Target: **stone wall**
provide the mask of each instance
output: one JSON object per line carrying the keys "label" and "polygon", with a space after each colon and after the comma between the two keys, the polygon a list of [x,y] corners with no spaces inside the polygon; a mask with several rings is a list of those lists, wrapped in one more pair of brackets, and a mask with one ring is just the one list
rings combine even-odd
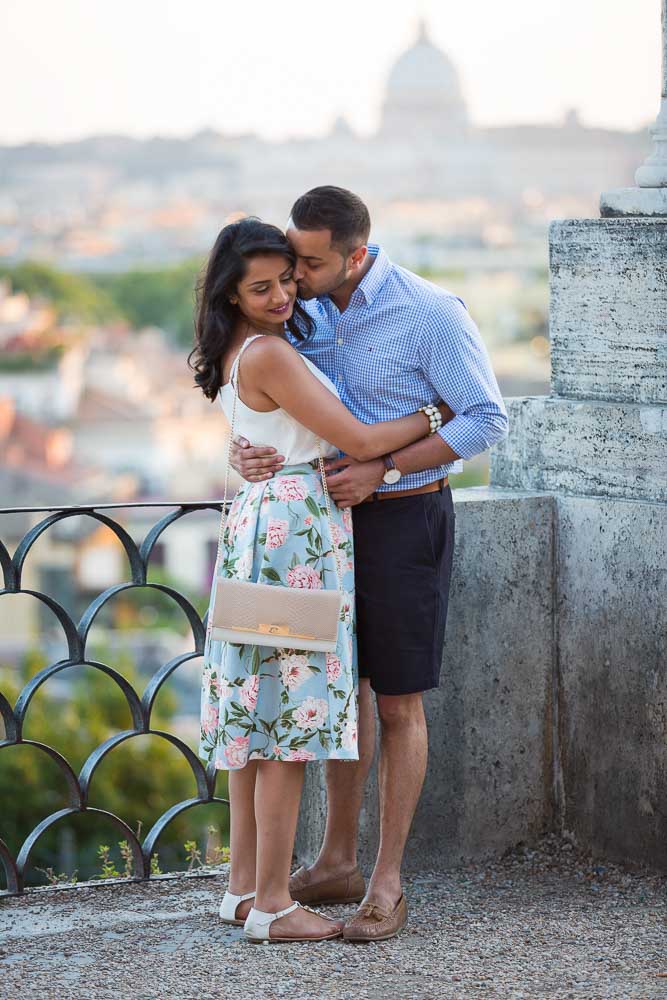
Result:
{"label": "stone wall", "polygon": [[667,867],[667,218],[556,221],[550,229],[552,396],[507,401],[512,432],[492,454],[491,481],[507,487],[549,490],[554,494],[556,543],[555,586],[557,761],[560,772],[559,824],[593,851],[618,859]]}
{"label": "stone wall", "polygon": [[[455,491],[456,547],[440,688],[425,694],[425,706],[429,730],[429,765],[406,856],[408,869],[452,865],[498,853],[522,840],[530,840],[553,825],[552,689],[553,685],[553,499],[549,496],[518,491],[480,488]],[[325,798],[321,768],[309,768],[296,848],[302,859],[316,855],[324,828]],[[361,858],[368,868],[376,854],[378,825],[376,780],[374,772],[363,811],[360,836]]]}

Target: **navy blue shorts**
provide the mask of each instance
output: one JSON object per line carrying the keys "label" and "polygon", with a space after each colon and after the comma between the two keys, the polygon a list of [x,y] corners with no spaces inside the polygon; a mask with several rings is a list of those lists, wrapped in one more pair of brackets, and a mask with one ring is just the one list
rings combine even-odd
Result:
{"label": "navy blue shorts", "polygon": [[371,686],[377,694],[395,695],[419,692],[438,687],[442,658],[454,542],[455,518],[451,488],[448,484],[438,492],[363,503],[353,508],[356,600],[359,676],[370,678]]}

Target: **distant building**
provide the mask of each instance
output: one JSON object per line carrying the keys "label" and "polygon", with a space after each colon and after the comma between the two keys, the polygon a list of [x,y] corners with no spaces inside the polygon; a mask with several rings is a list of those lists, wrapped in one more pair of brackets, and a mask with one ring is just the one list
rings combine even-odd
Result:
{"label": "distant building", "polygon": [[[457,68],[450,56],[434,45],[423,22],[415,40],[390,68],[375,135],[357,137],[346,120],[339,116],[326,136],[270,142],[251,134],[231,136],[207,128],[188,138],[156,138],[144,141],[121,136],[99,136],[54,147],[36,143],[0,150],[0,164],[8,221],[2,232],[12,260],[36,255],[75,269],[121,269],[143,263],[168,264],[208,250],[223,223],[241,213],[252,213],[282,226],[294,199],[313,185],[333,182],[353,189],[368,201],[374,220],[374,235],[406,266],[456,269],[546,267],[544,231],[550,216],[587,216],[596,209],[599,191],[631,181],[636,163],[649,151],[645,129],[634,133],[587,127],[572,108],[562,122],[483,128],[471,120]],[[488,236],[503,231],[502,246]]]}
{"label": "distant building", "polygon": [[401,137],[404,141],[437,142],[444,137],[459,136],[468,128],[468,116],[456,68],[449,58],[432,43],[428,35],[426,24],[422,20],[416,42],[400,56],[390,72],[382,112],[380,136],[392,140]]}

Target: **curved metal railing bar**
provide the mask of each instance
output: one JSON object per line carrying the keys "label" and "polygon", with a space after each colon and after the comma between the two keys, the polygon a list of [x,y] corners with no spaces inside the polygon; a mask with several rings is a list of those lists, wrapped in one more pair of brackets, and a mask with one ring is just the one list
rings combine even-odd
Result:
{"label": "curved metal railing bar", "polygon": [[5,842],[0,839],[0,861],[4,869],[8,888],[7,895],[15,895],[19,893],[20,889],[20,880],[18,871],[15,860]]}
{"label": "curved metal railing bar", "polygon": [[195,643],[204,639],[205,629],[201,619],[189,601],[175,589],[163,584],[144,581],[140,583],[134,582],[128,582],[115,585],[109,588],[92,601],[82,616],[77,629],[78,635],[84,649],[89,631],[97,614],[110,598],[121,592],[138,588],[159,590],[171,597],[184,612],[190,626]]}
{"label": "curved metal railing bar", "polygon": [[[175,817],[196,806],[214,802],[229,807],[229,800],[215,796],[217,773],[213,764],[207,766],[182,739],[171,733],[149,728],[156,697],[162,686],[180,665],[203,654],[206,630],[206,614],[202,618],[188,599],[173,587],[147,581],[149,562],[156,542],[169,527],[184,516],[203,510],[222,511],[220,501],[200,501],[189,503],[119,503],[78,506],[2,508],[0,514],[43,513],[49,514],[27,531],[20,540],[12,556],[0,540],[0,560],[5,586],[0,595],[29,594],[48,606],[62,627],[68,645],[68,656],[46,666],[26,683],[13,707],[0,692],[0,713],[5,729],[5,737],[0,743],[0,750],[10,746],[30,745],[45,753],[57,764],[67,783],[69,805],[47,816],[29,833],[15,858],[6,843],[0,840],[0,859],[6,875],[7,889],[1,895],[14,895],[24,892],[26,874],[32,850],[42,834],[66,817],[81,813],[94,813],[106,817],[122,831],[132,849],[136,880],[150,879],[151,857],[161,835]],[[133,728],[113,735],[92,751],[77,776],[66,758],[54,748],[35,740],[24,740],[22,733],[28,708],[36,691],[55,674],[71,666],[87,666],[105,673],[122,691],[130,710]],[[150,588],[166,593],[183,611],[192,631],[194,649],[169,660],[154,673],[141,696],[119,671],[104,662],[86,658],[85,649],[90,630],[99,611],[116,594],[135,587]],[[129,560],[130,580],[106,589],[91,602],[77,624],[54,598],[37,590],[21,588],[22,571],[27,557],[38,538],[54,525],[67,518],[81,515],[89,516],[105,525],[117,536]],[[154,735],[171,743],[187,762],[195,779],[197,796],[172,805],[156,821],[141,843],[125,821],[106,809],[88,806],[93,774],[104,757],[123,742],[139,735]],[[123,526],[100,510],[147,508],[172,508],[152,526],[139,546]]]}
{"label": "curved metal railing bar", "polygon": [[68,649],[68,662],[84,657],[84,650],[74,621],[65,609],[50,596],[31,589],[19,589],[11,591],[6,590],[0,591],[0,597],[19,594],[31,596],[47,606],[53,613],[63,630]]}
{"label": "curved metal railing bar", "polygon": [[21,740],[16,742],[4,741],[0,743],[0,747],[17,746],[26,746],[33,747],[44,753],[54,761],[65,778],[67,786],[69,802],[69,807],[76,811],[83,807],[81,789],[76,774],[67,760],[59,751],[42,742],[31,740]]}
{"label": "curved metal railing bar", "polygon": [[91,807],[81,809],[65,808],[49,815],[34,828],[24,842],[16,859],[16,866],[20,890],[23,891],[25,887],[24,882],[31,851],[44,832],[56,824],[66,816],[82,814],[93,814],[104,816],[120,829],[125,836],[132,851],[136,881],[147,879],[150,873],[145,864],[141,845],[137,837],[129,826],[121,819],[111,812],[97,808]]}
{"label": "curved metal railing bar", "polygon": [[179,655],[166,662],[153,674],[142,696],[141,705],[144,718],[148,726],[155,700],[162,686],[175,670],[183,663],[201,657],[203,650],[203,644],[202,648],[198,648],[191,652]]}
{"label": "curved metal railing bar", "polygon": [[15,568],[10,555],[4,543],[0,540],[0,566],[2,569],[4,588],[9,591],[14,590],[17,584]]}
{"label": "curved metal railing bar", "polygon": [[107,675],[115,682],[122,692],[128,704],[136,731],[141,731],[144,724],[144,716],[139,696],[131,684],[114,668],[100,661],[82,659],[75,661],[67,659],[46,666],[29,680],[21,691],[14,710],[14,718],[20,737],[28,706],[37,689],[41,686],[52,676],[66,668],[81,666],[94,668]]}
{"label": "curved metal railing bar", "polygon": [[20,586],[23,565],[30,550],[40,536],[55,523],[70,517],[83,515],[91,517],[108,527],[118,538],[129,559],[133,583],[140,583],[145,582],[145,567],[136,544],[132,538],[125,529],[111,518],[97,513],[93,508],[87,507],[64,509],[46,518],[33,527],[26,533],[17,547],[12,560],[16,575],[16,585]]}
{"label": "curved metal railing bar", "polygon": [[[201,805],[203,800],[193,798],[174,805],[161,816],[156,822],[145,837],[143,846],[145,863],[150,865],[150,859],[161,834],[168,824],[177,816],[194,806]],[[229,806],[229,800],[212,796],[209,801],[223,804]]]}

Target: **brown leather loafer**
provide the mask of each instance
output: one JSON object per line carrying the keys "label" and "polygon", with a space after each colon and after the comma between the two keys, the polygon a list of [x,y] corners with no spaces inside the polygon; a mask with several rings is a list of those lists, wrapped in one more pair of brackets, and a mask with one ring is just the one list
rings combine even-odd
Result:
{"label": "brown leather loafer", "polygon": [[358,868],[349,875],[324,880],[314,881],[312,875],[306,868],[302,867],[289,878],[289,891],[292,899],[303,904],[316,904],[321,905],[355,903],[363,899],[365,892],[365,880]]}
{"label": "brown leather loafer", "polygon": [[383,941],[397,935],[407,922],[408,913],[406,900],[403,894],[394,909],[389,911],[373,903],[364,903],[350,920],[346,922],[343,931],[344,940],[355,942]]}

